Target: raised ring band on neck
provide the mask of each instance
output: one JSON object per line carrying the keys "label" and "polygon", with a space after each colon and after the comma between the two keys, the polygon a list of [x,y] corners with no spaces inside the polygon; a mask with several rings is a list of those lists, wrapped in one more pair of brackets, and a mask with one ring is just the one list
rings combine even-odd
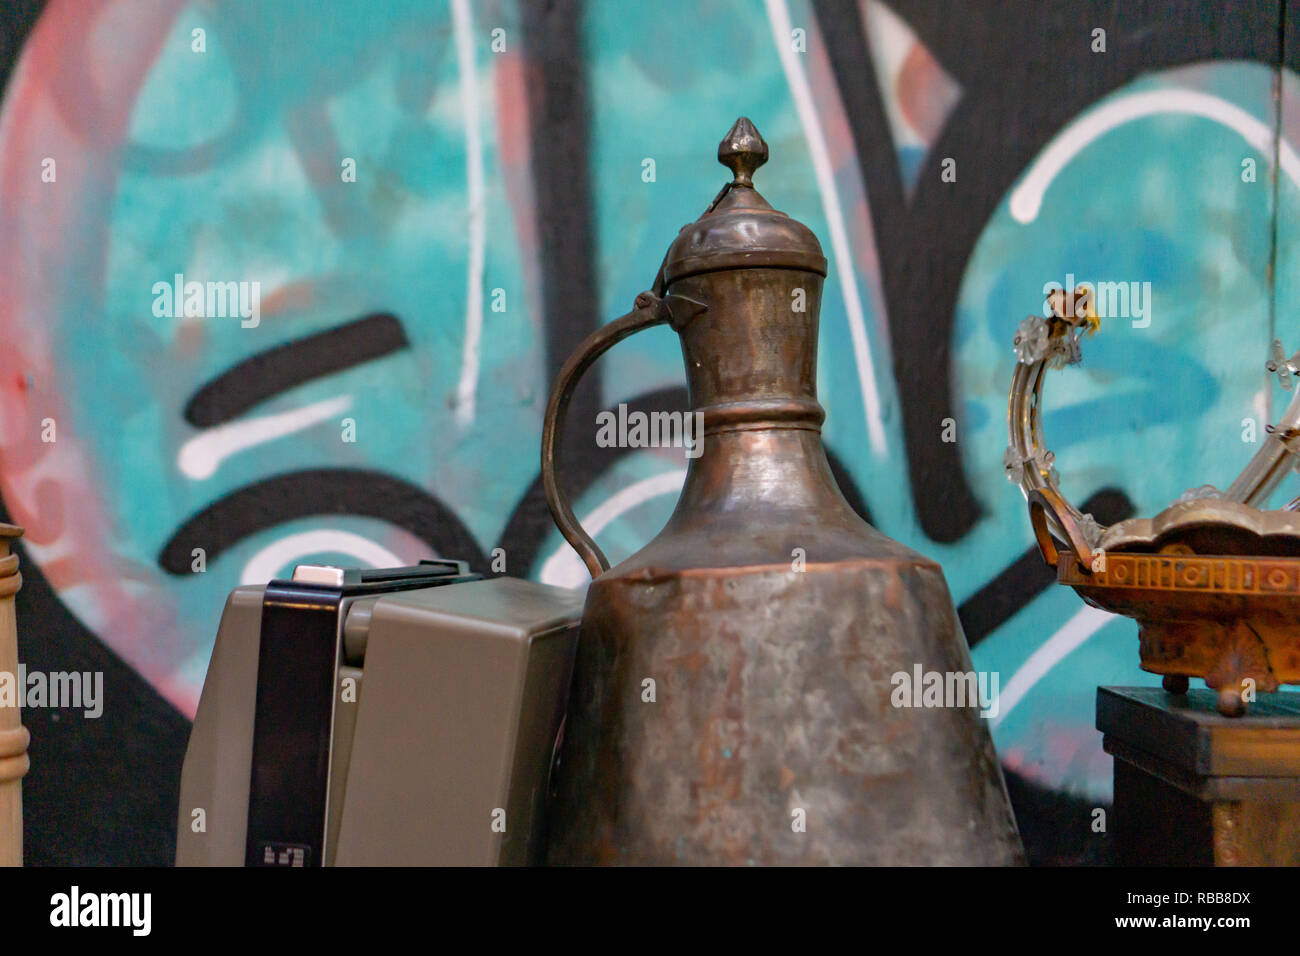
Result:
{"label": "raised ring band on neck", "polygon": [[808,430],[819,431],[825,418],[825,411],[815,399],[782,398],[778,399],[758,399],[709,405],[697,410],[703,414],[704,435],[730,430],[769,427],[778,428],[803,428]]}

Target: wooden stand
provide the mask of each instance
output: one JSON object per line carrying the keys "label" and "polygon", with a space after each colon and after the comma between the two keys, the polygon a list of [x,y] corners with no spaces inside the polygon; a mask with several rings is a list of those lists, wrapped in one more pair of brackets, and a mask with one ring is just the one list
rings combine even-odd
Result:
{"label": "wooden stand", "polygon": [[29,733],[22,725],[18,697],[18,666],[15,603],[15,596],[21,585],[17,555],[11,553],[12,542],[23,533],[21,529],[11,525],[0,523],[0,680],[8,681],[14,698],[0,697],[0,866],[22,866],[22,817],[21,780],[29,768],[27,752]]}
{"label": "wooden stand", "polygon": [[1114,757],[1114,798],[1113,827],[1118,865],[1235,866],[1266,865],[1300,865],[1300,693],[1261,693],[1243,717],[1230,718],[1217,713],[1218,694],[1200,688],[1179,696],[1159,688],[1100,687],[1097,699],[1097,727],[1103,734],[1103,748]]}

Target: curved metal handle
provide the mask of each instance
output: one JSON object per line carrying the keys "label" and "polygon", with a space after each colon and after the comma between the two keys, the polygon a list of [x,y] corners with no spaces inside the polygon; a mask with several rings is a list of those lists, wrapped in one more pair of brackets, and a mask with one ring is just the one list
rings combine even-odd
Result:
{"label": "curved metal handle", "polygon": [[556,480],[555,467],[560,452],[562,423],[578,379],[609,348],[638,331],[662,324],[674,322],[672,314],[659,297],[650,291],[637,295],[635,309],[597,330],[584,340],[562,368],[553,388],[546,411],[542,438],[541,473],[547,502],[555,523],[567,541],[579,554],[594,579],[610,567],[603,553],[581,526]]}
{"label": "curved metal handle", "polygon": [[1044,487],[1031,490],[1026,494],[1033,530],[1043,558],[1049,566],[1056,567],[1059,560],[1059,552],[1054,538],[1048,526],[1049,518],[1054,519],[1064,532],[1080,568],[1086,573],[1091,574],[1092,566],[1096,556],[1074,519],[1064,498],[1051,488]]}
{"label": "curved metal handle", "polygon": [[1052,317],[1029,316],[1017,329],[1014,345],[1018,358],[1008,403],[1008,447],[1003,459],[1008,478],[1019,485],[1028,502],[1031,520],[1040,549],[1049,566],[1057,563],[1055,540],[1068,542],[1083,567],[1090,572],[1094,549],[1107,529],[1073,506],[1061,491],[1054,466],[1055,457],[1045,444],[1041,416],[1043,384],[1048,370],[1076,364],[1081,360],[1081,339],[1097,328],[1091,293],[1081,286],[1070,297],[1061,292],[1048,297]]}

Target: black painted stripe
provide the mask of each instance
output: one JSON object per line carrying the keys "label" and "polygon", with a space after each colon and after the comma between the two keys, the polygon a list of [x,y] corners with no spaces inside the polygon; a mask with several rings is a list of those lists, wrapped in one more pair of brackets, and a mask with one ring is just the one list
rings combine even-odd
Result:
{"label": "black painted stripe", "polygon": [[828,444],[824,444],[824,449],[831,472],[842,494],[850,506],[864,521],[874,526],[874,519],[867,503],[855,481],[845,465]]}
{"label": "black painted stripe", "polygon": [[[590,113],[582,27],[584,4],[581,0],[551,0],[545,3],[523,3],[520,8],[527,86],[530,150],[546,345],[545,378],[548,388],[578,344],[600,324],[592,191],[590,183]],[[573,399],[569,418],[589,420],[598,410],[600,369],[594,366]],[[655,263],[647,267],[646,288],[653,279]]]}
{"label": "black painted stripe", "polygon": [[862,15],[856,0],[815,0],[813,6],[853,138],[881,264],[894,377],[899,396],[912,496],[918,521],[929,539],[947,543],[962,539],[979,520],[982,510],[965,475],[958,442],[941,442],[938,423],[952,414],[953,403],[947,352],[954,314],[934,309],[931,296],[913,297],[906,288],[907,277],[917,270],[915,248],[922,241],[916,231],[930,224],[914,222],[904,189],[896,149],[867,41]]}
{"label": "black painted stripe", "polygon": [[45,0],[7,0],[0,18],[0,24],[4,25],[0,32],[0,91],[7,86],[9,77],[22,45],[46,5]]}
{"label": "black painted stripe", "polygon": [[[1017,613],[1035,597],[1055,582],[1055,572],[1044,561],[1035,544],[960,605],[958,615],[969,644],[972,648]],[[1108,488],[1100,490],[1085,502],[1082,510],[1093,515],[1101,524],[1110,525],[1131,516],[1136,509],[1123,490]]]}
{"label": "black painted stripe", "polygon": [[157,558],[160,568],[177,576],[191,574],[192,550],[202,547],[207,563],[256,532],[288,521],[325,514],[362,516],[382,520],[416,535],[445,557],[467,561],[474,571],[484,570],[485,557],[475,538],[451,509],[420,487],[390,475],[362,469],[312,469],[283,474],[240,488],[216,501],[186,521],[165,544]]}
{"label": "black painted stripe", "polygon": [[234,419],[252,407],[280,393],[310,381],[330,375],[409,347],[409,343],[400,320],[390,313],[374,313],[332,328],[275,346],[241,361],[198,389],[185,406],[184,418],[195,427],[209,428]]}

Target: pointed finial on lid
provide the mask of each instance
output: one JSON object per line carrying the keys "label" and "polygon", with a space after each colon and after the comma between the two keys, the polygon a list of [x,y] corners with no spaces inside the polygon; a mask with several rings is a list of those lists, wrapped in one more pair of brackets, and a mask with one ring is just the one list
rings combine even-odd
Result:
{"label": "pointed finial on lid", "polygon": [[820,244],[807,226],[777,210],[753,187],[752,176],[770,158],[768,145],[748,118],[740,117],[718,147],[718,161],[732,171],[734,178],[720,190],[700,218],[683,227],[665,255],[661,281],[665,289],[681,278],[723,270],[753,268],[794,268],[826,276],[826,263]]}
{"label": "pointed finial on lid", "polygon": [[752,186],[752,174],[768,160],[769,154],[768,146],[749,118],[741,116],[735,123],[718,148],[718,161],[733,171],[733,185]]}

